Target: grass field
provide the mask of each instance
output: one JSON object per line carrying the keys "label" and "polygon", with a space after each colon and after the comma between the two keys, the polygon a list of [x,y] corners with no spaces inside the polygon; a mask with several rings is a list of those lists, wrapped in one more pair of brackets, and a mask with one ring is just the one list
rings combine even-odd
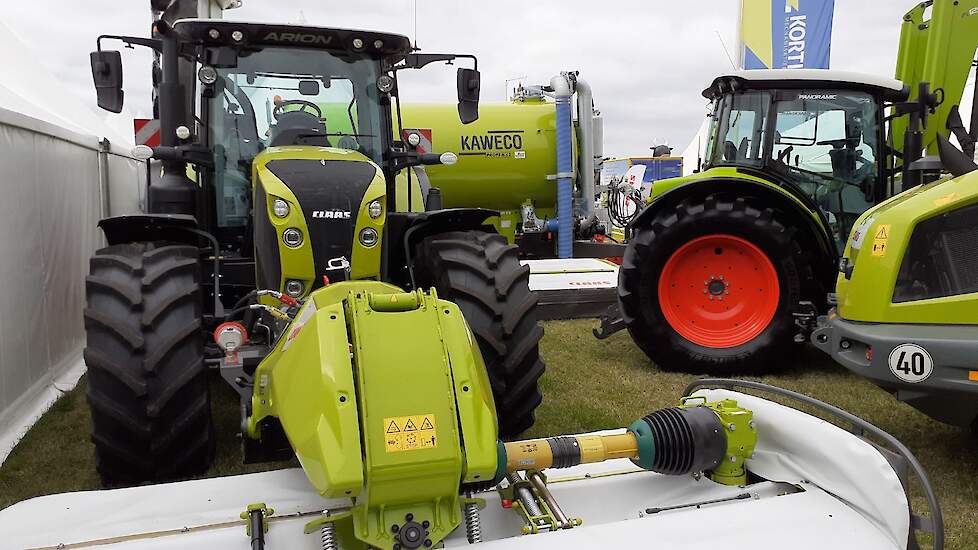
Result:
{"label": "grass field", "polygon": [[[624,332],[602,342],[591,337],[592,321],[548,322],[541,350],[549,367],[542,382],[545,399],[537,414],[537,422],[527,436],[541,436],[623,426],[654,409],[674,405],[692,375],[662,372],[652,367]],[[978,550],[978,442],[963,431],[933,421],[830,361],[811,347],[787,358],[779,374],[752,378],[814,396],[863,417],[905,442],[923,462],[937,491],[945,516],[948,549]],[[45,494],[98,488],[92,446],[88,439],[89,421],[83,381],[80,387],[57,403],[22,441],[0,469],[0,509],[29,497]],[[207,475],[214,476],[281,467],[288,463],[246,467],[240,464],[237,438],[238,410],[234,393],[217,379],[213,385],[215,417],[219,439],[217,460]],[[920,496],[913,500],[918,510],[925,510]]]}

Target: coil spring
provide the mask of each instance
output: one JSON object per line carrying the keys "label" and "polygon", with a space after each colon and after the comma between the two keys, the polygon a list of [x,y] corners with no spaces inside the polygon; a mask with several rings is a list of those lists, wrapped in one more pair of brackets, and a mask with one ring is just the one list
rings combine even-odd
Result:
{"label": "coil spring", "polygon": [[466,529],[467,539],[470,544],[482,543],[481,524],[481,519],[478,504],[469,502],[464,507],[465,525]]}
{"label": "coil spring", "polygon": [[[515,491],[517,497],[520,501],[528,515],[533,516],[538,516],[542,515],[542,511],[537,503],[532,491],[525,486],[519,486]],[[514,472],[507,476],[508,481],[513,485],[525,481],[519,474]]]}
{"label": "coil spring", "polygon": [[339,547],[335,538],[334,527],[333,523],[332,522],[321,525],[321,550],[339,550]]}

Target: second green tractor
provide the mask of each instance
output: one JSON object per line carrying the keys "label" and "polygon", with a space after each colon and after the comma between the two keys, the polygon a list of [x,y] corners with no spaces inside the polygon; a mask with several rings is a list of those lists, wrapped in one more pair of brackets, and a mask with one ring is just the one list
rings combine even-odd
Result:
{"label": "second green tractor", "polygon": [[861,213],[898,193],[938,177],[934,171],[914,164],[924,150],[936,154],[936,137],[954,135],[973,152],[976,123],[968,133],[957,109],[974,61],[978,31],[978,2],[939,0],[919,3],[904,18],[895,79],[836,71],[792,69],[742,71],[719,77],[702,94],[712,102],[710,135],[700,171],[690,176],[655,182],[647,206],[630,225],[631,238],[620,269],[618,292],[621,320],[610,325],[626,329],[647,355],[662,368],[694,372],[769,371],[787,363],[794,342],[806,342],[819,314],[826,312],[846,241]]}

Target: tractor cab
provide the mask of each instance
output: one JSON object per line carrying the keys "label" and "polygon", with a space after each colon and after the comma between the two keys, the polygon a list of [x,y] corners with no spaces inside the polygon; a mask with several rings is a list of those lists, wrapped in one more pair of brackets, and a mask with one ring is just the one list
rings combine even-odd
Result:
{"label": "tractor cab", "polygon": [[392,90],[393,81],[386,71],[410,51],[410,44],[404,36],[308,27],[279,28],[275,26],[204,20],[177,21],[173,30],[201,49],[197,55],[203,60],[197,72],[203,141],[214,154],[213,186],[214,224],[216,231],[225,235],[248,226],[251,217],[255,159],[279,149],[293,147],[291,157],[316,156],[312,148],[332,148],[355,153],[355,157],[384,165],[384,151],[391,147],[390,102],[383,94]]}
{"label": "tractor cab", "polygon": [[883,110],[886,103],[906,99],[906,90],[901,82],[891,79],[828,71],[804,70],[751,70],[718,77],[702,94],[713,101],[713,122],[705,162],[706,167],[724,166],[765,173],[766,177],[810,200],[827,219],[840,249],[859,215],[886,195],[885,131]]}
{"label": "tractor cab", "polygon": [[[410,144],[395,139],[398,71],[464,58],[477,61],[469,55],[415,53],[407,37],[383,32],[184,18],[169,24],[163,19],[154,24],[154,38],[102,36],[91,60],[101,107],[118,113],[122,107],[122,70],[119,52],[102,50],[102,43],[111,39],[155,49],[162,61],[157,70],[157,110],[161,125],[161,146],[145,153],[162,162],[162,176],[150,185],[147,195],[151,213],[192,215],[196,228],[215,236],[228,265],[249,277],[225,277],[227,296],[236,300],[257,286],[284,291],[298,299],[322,284],[323,278],[343,277],[341,266],[352,265],[353,278],[381,278],[382,263],[401,266],[403,261],[385,262],[380,251],[389,213],[424,210],[425,201],[397,201],[421,183],[404,174],[417,165],[451,163],[455,156],[421,154]],[[479,77],[476,69],[458,68],[459,116],[464,124],[478,117]]]}

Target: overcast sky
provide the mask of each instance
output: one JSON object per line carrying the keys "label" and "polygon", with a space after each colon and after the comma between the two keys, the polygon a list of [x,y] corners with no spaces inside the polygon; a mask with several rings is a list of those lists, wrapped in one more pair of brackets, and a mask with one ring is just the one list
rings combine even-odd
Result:
{"label": "overcast sky", "polygon": [[[505,79],[526,76],[528,83],[544,83],[561,70],[576,70],[592,85],[596,104],[605,117],[605,154],[615,156],[644,154],[652,143],[667,142],[681,151],[698,129],[706,108],[698,93],[717,75],[732,68],[721,41],[735,58],[738,0],[689,0],[671,3],[660,0],[606,0],[601,2],[578,0],[494,0],[479,2],[456,0],[417,0],[417,44],[426,52],[476,53],[483,76],[483,101],[505,101]],[[50,0],[43,2],[3,2],[0,20],[37,53],[40,63],[64,84],[65,93],[75,94],[87,104],[95,105],[88,58],[99,33],[147,35],[150,22],[149,0]],[[907,0],[837,0],[831,62],[834,69],[869,72],[889,76],[893,74],[902,14],[914,4]],[[382,30],[415,36],[414,0],[244,0],[244,7],[226,13],[226,18]],[[453,71],[431,67],[403,79],[401,86],[404,101],[453,101],[455,90]],[[124,53],[127,108],[144,116],[150,112],[149,54],[137,49]]]}

